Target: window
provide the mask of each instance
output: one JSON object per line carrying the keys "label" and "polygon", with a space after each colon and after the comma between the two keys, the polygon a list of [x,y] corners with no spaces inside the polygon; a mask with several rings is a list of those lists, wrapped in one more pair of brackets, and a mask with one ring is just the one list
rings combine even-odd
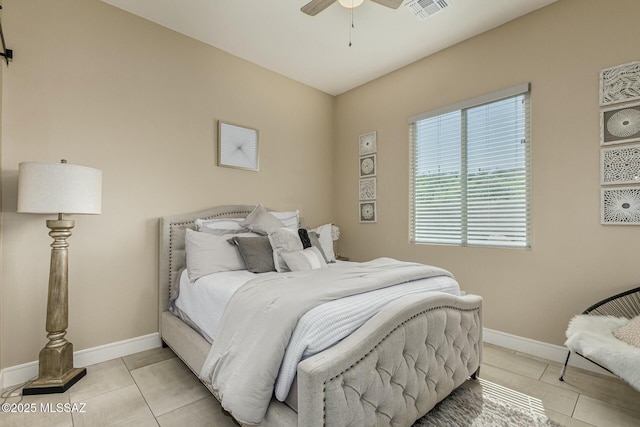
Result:
{"label": "window", "polygon": [[434,111],[409,118],[411,145],[411,175],[410,240],[416,243],[437,243],[470,246],[484,246],[528,248],[530,244],[530,190],[529,85],[525,84]]}

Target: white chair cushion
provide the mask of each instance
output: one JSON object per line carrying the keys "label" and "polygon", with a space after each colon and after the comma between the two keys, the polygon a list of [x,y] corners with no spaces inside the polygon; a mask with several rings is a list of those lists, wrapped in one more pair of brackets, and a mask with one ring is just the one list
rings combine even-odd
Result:
{"label": "white chair cushion", "polygon": [[613,331],[624,326],[629,323],[629,319],[610,316],[577,315],[570,322],[566,332],[567,340],[564,344],[571,350],[577,352],[605,367],[618,376],[626,381],[636,389],[640,391],[640,353],[640,349],[616,338],[613,334]]}

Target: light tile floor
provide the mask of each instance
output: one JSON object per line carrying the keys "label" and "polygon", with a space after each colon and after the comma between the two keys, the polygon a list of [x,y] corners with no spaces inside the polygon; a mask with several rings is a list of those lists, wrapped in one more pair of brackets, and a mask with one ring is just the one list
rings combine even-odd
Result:
{"label": "light tile floor", "polygon": [[[90,366],[86,377],[82,379],[66,393],[36,396],[18,396],[7,398],[6,403],[21,403],[23,409],[36,408],[35,412],[11,413],[0,412],[0,425],[4,427],[21,426],[39,427],[64,426],[162,426],[190,426],[238,426],[224,411],[216,400],[169,348],[159,348]],[[615,378],[596,374],[570,367],[563,383],[559,381],[560,364],[491,345],[485,344],[481,377],[487,380],[540,399],[549,418],[565,426],[592,426],[613,427],[640,426],[640,393]],[[67,403],[70,411],[54,412],[45,408]],[[477,388],[477,382],[470,382],[466,386]]]}

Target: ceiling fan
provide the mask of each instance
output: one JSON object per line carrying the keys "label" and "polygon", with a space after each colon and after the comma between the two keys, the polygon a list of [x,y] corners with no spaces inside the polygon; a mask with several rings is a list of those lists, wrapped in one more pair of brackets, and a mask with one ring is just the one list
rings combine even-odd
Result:
{"label": "ceiling fan", "polygon": [[[337,1],[335,0],[312,0],[301,8],[301,11],[307,15],[314,16],[321,12]],[[370,0],[381,5],[394,9],[400,8],[404,0]],[[359,6],[364,0],[338,0],[344,7],[351,8]]]}

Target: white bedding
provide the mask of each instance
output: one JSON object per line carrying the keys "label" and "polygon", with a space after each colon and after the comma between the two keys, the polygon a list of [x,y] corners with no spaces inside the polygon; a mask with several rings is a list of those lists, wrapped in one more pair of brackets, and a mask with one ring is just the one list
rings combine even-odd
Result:
{"label": "white bedding", "polygon": [[[293,333],[279,372],[275,388],[275,393],[278,400],[285,401],[295,377],[298,363],[305,358],[309,357],[333,345],[354,331],[386,305],[399,298],[422,292],[437,291],[460,295],[459,284],[451,277],[439,276],[406,283],[325,303],[310,310],[300,319]],[[207,335],[210,342],[215,335],[226,305],[235,291],[257,275],[244,270],[218,273],[203,277],[191,284],[185,270],[180,279],[180,293],[175,305],[180,310]],[[335,268],[344,263],[338,262],[329,268]]]}
{"label": "white bedding", "polygon": [[225,306],[235,291],[241,286],[257,275],[246,270],[221,272],[202,277],[194,282],[190,282],[186,268],[180,277],[179,295],[174,305],[207,335],[203,337],[211,343],[222,317]]}

